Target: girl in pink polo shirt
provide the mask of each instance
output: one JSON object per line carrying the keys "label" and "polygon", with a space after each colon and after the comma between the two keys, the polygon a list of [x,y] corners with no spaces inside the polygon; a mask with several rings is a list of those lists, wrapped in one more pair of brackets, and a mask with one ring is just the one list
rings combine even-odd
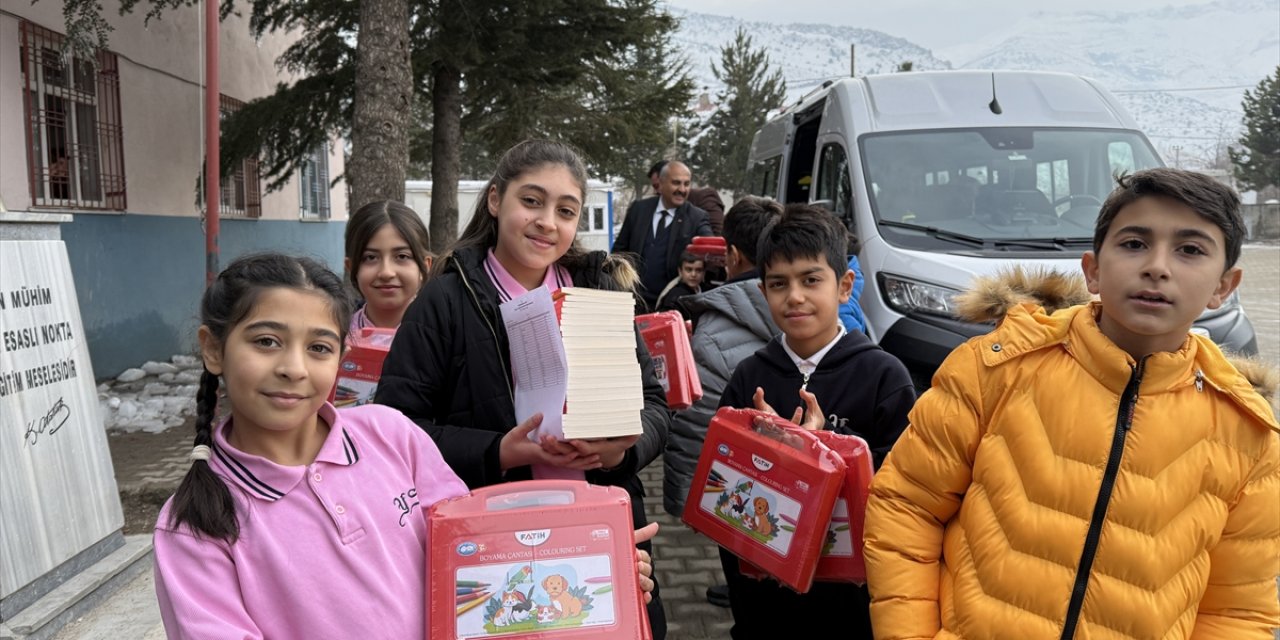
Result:
{"label": "girl in pink polo shirt", "polygon": [[[314,260],[264,253],[238,259],[222,272],[203,297],[198,335],[205,369],[197,399],[196,437],[191,470],[161,512],[154,532],[156,588],[163,620],[170,638],[422,638],[426,628],[426,510],[436,501],[465,494],[467,488],[443,460],[432,439],[394,409],[372,405],[338,411],[324,400],[335,379],[352,309],[340,279]],[[213,417],[221,385],[230,403],[230,415],[215,423]],[[647,557],[640,557],[641,588],[649,589]]]}
{"label": "girl in pink polo shirt", "polygon": [[397,328],[410,303],[415,299],[431,267],[429,232],[417,214],[410,207],[398,202],[385,200],[368,203],[357,210],[348,221],[345,233],[345,266],[352,286],[365,302],[353,315],[350,325],[352,333],[364,327]]}
{"label": "girl in pink polo shirt", "polygon": [[[574,471],[590,483],[623,486],[631,494],[634,525],[644,526],[643,490],[637,474],[664,449],[669,420],[664,393],[657,380],[648,354],[637,334],[637,355],[644,377],[643,435],[590,441],[531,441],[528,436],[540,423],[541,415],[516,423],[508,340],[498,305],[543,285],[553,291],[566,286],[632,290],[637,279],[634,269],[624,259],[582,249],[576,237],[587,189],[587,172],[582,158],[567,145],[542,139],[519,143],[504,154],[476,206],[472,219],[448,255],[438,260],[432,277],[407,311],[384,365],[375,401],[400,410],[432,436],[446,461],[470,488],[553,473]],[[655,639],[665,637],[665,617],[657,597],[648,608]]]}

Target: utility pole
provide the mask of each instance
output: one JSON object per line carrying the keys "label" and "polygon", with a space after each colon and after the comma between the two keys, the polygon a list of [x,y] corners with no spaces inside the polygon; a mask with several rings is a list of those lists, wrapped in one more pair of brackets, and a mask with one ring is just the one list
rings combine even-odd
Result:
{"label": "utility pole", "polygon": [[215,0],[204,0],[205,16],[205,118],[204,125],[206,156],[205,161],[204,199],[205,205],[205,237],[206,287],[212,285],[219,272],[219,235],[220,191],[220,90],[219,67],[219,3]]}
{"label": "utility pole", "polygon": [[1171,147],[1175,154],[1175,168],[1180,169],[1180,152],[1183,146],[1175,144]]}

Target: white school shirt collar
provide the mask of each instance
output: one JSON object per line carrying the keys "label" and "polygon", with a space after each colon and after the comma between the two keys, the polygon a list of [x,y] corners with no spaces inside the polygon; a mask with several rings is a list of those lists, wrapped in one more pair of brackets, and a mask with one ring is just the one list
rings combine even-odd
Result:
{"label": "white school shirt collar", "polygon": [[795,353],[789,346],[785,335],[781,336],[781,342],[784,349],[802,375],[807,379],[816,369],[825,356],[836,344],[842,338],[847,334],[846,328],[840,323],[838,333],[833,339],[822,348],[808,358],[802,358]]}
{"label": "white school shirt collar", "polygon": [[651,233],[656,236],[658,223],[661,218],[661,214],[664,210],[668,213],[667,226],[669,227],[674,220],[675,212],[678,207],[666,207],[660,194],[657,198],[657,203],[652,218]]}

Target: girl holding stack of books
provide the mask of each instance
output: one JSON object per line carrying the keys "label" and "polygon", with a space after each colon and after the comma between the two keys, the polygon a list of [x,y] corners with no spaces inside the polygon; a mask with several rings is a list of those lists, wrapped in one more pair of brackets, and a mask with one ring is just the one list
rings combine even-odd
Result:
{"label": "girl holding stack of books", "polygon": [[[553,293],[564,287],[581,287],[622,291],[633,290],[638,277],[629,263],[604,252],[586,252],[575,239],[587,189],[586,167],[578,153],[566,144],[530,139],[505,152],[477,205],[470,223],[447,255],[437,261],[432,277],[406,312],[384,366],[375,401],[396,408],[431,435],[447,463],[470,488],[538,477],[579,476],[589,483],[624,487],[632,498],[633,521],[638,529],[646,525],[641,482],[637,474],[663,451],[669,422],[664,393],[655,376],[653,365],[637,334],[636,351],[644,382],[643,434],[594,440],[558,441],[549,437],[531,438],[542,422],[541,413],[517,422],[509,342],[499,305],[544,285]],[[655,640],[665,638],[665,618],[656,586],[647,609]],[[639,546],[649,552],[648,541]]]}

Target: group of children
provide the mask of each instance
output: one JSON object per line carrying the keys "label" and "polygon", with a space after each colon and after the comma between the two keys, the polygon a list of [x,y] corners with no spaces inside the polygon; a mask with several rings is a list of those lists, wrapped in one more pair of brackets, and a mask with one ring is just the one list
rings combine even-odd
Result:
{"label": "group of children", "polygon": [[[985,283],[965,301],[967,318],[998,323],[992,332],[962,345],[948,358],[919,402],[905,366],[841,320],[841,307],[856,299],[848,231],[820,208],[744,197],[725,215],[726,284],[702,293],[693,259],[678,307],[696,318],[693,345],[705,396],[672,418],[643,343],[636,339],[645,392],[643,435],[590,441],[531,440],[541,415],[516,424],[507,339],[498,305],[541,286],[633,290],[637,275],[625,260],[578,247],[575,231],[585,196],[586,169],[575,151],[558,143],[528,140],[505,153],[458,242],[433,264],[424,227],[412,210],[395,203],[369,204],[352,215],[346,240],[347,268],[366,305],[355,312],[339,278],[312,260],[275,255],[242,257],[226,269],[204,295],[199,338],[203,363],[192,470],[160,515],[155,534],[157,593],[170,637],[423,637],[427,511],[431,504],[481,486],[529,478],[550,467],[579,473],[586,482],[626,487],[641,548],[635,560],[655,638],[666,634],[647,549],[657,525],[646,525],[638,472],[664,453],[666,510],[679,513],[711,414],[718,406],[753,407],[793,419],[804,427],[857,435],[869,442],[878,470],[867,509],[865,545],[869,585],[818,583],[805,595],[739,575],[735,556],[721,552],[735,620],[733,638],[767,638],[782,633],[818,637],[909,638],[1096,637],[1267,638],[1280,620],[1280,437],[1270,407],[1211,342],[1188,332],[1201,310],[1220,306],[1239,284],[1242,225],[1234,192],[1196,174],[1159,168],[1123,178],[1099,215],[1093,250],[1083,257],[1084,285],[1063,274],[1013,274]],[[366,326],[398,328],[373,405],[337,411],[326,402],[348,332]],[[414,490],[419,514],[406,520],[395,498]],[[230,415],[213,420],[220,388],[228,395]]]}
{"label": "group of children", "polygon": [[[270,253],[239,258],[224,270],[203,296],[198,335],[205,370],[201,380],[191,469],[160,514],[155,531],[156,588],[165,629],[173,638],[425,638],[427,511],[432,504],[482,486],[531,477],[531,466],[555,466],[580,471],[588,482],[624,486],[632,493],[637,543],[636,572],[656,639],[665,636],[665,622],[646,548],[658,525],[645,525],[636,472],[661,452],[669,417],[648,356],[637,350],[645,385],[644,435],[595,441],[531,440],[541,416],[516,424],[511,393],[508,348],[496,304],[540,285],[626,289],[634,285],[635,273],[625,262],[579,248],[575,236],[586,188],[586,170],[577,152],[557,142],[529,141],[512,148],[503,157],[470,224],[450,254],[432,264],[423,224],[410,209],[392,202],[363,206],[349,221],[346,246],[351,282],[367,303],[357,313],[340,279],[315,261]],[[398,329],[374,404],[337,411],[327,401],[349,331],[368,325]],[[226,394],[230,412],[215,421],[220,389]]]}

